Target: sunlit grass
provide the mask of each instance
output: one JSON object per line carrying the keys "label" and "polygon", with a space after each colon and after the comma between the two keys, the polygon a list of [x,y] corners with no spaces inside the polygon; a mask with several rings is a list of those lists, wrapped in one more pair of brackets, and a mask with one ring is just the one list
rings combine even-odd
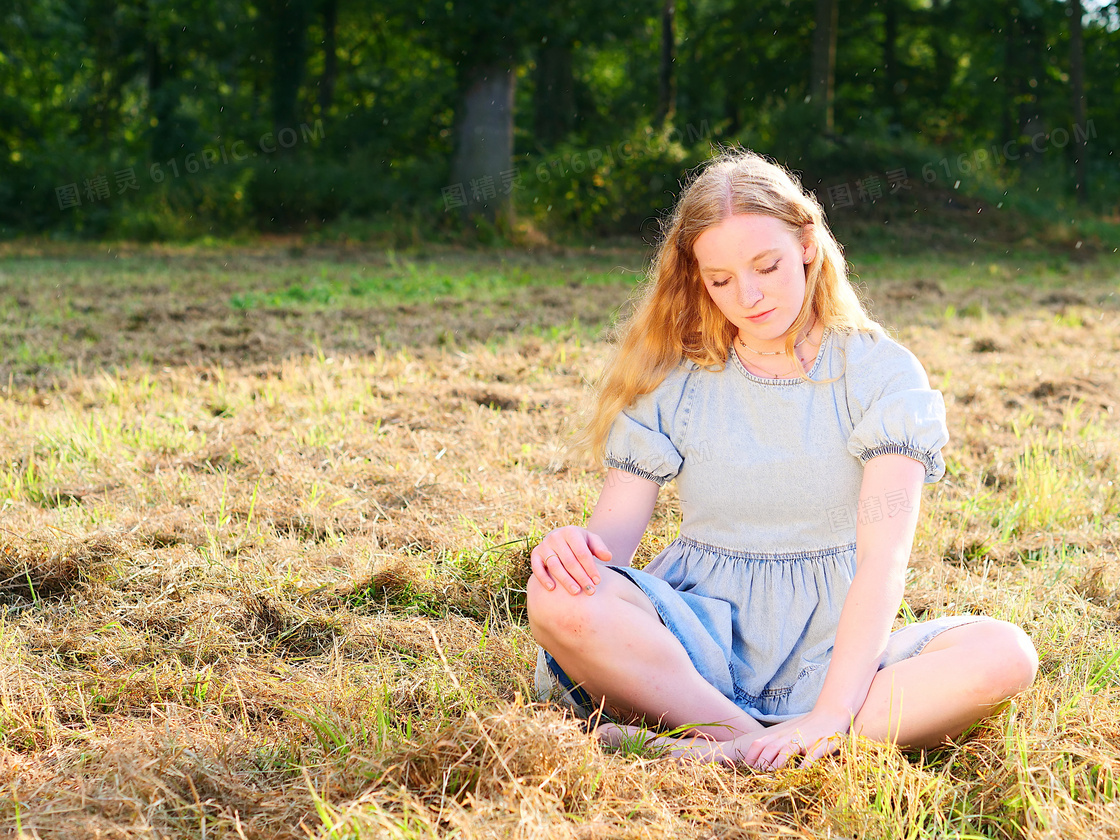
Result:
{"label": "sunlit grass", "polygon": [[[530,703],[536,650],[523,615],[529,549],[550,527],[587,518],[601,475],[564,449],[576,412],[607,353],[601,336],[632,287],[632,276],[570,290],[561,259],[523,260],[502,285],[485,287],[477,254],[450,296],[495,295],[474,308],[413,301],[415,320],[389,341],[391,305],[372,286],[358,295],[329,284],[358,270],[335,255],[326,274],[311,258],[281,259],[272,274],[244,254],[226,254],[226,275],[203,253],[177,266],[141,256],[115,273],[101,263],[26,262],[20,293],[53,302],[39,324],[29,314],[9,315],[2,341],[43,348],[35,358],[12,355],[0,404],[0,821],[31,836],[310,837],[660,837],[1087,838],[1120,836],[1120,656],[1116,407],[1120,385],[1106,359],[1120,334],[1117,310],[1098,303],[1115,284],[1098,267],[986,261],[970,287],[967,266],[949,258],[878,261],[862,280],[946,397],[952,434],[945,481],[926,489],[901,621],[978,611],[1023,625],[1041,651],[1037,686],[946,748],[914,755],[852,739],[834,759],[772,773],[675,763],[642,743],[611,753],[559,712]],[[537,303],[495,332],[468,341],[465,323],[503,296]],[[676,534],[675,490],[664,490],[637,561],[646,562]],[[430,278],[437,262],[402,253],[376,270]],[[282,299],[289,287],[310,280],[328,284],[328,301]],[[1043,303],[1060,279],[1083,303]],[[104,338],[73,340],[61,313]],[[233,294],[282,295],[235,310]],[[618,254],[585,265],[610,278]],[[351,323],[341,314],[357,306],[382,315]],[[945,268],[937,290],[916,282]]]}

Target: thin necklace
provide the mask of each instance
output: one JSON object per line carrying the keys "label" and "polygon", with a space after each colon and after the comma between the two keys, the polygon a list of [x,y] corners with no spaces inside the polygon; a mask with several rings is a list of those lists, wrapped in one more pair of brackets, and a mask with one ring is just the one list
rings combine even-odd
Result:
{"label": "thin necklace", "polygon": [[[745,344],[741,338],[737,337],[737,341],[742,347],[759,356],[773,356],[785,354],[786,350],[776,351],[758,351]],[[812,331],[812,326],[809,331],[793,346],[794,351],[801,346],[807,339]]]}

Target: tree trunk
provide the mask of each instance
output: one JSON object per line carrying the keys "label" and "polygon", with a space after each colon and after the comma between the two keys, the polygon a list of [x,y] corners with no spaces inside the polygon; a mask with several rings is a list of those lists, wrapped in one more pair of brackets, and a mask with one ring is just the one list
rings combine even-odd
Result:
{"label": "tree trunk", "polygon": [[898,88],[899,84],[896,51],[898,32],[898,0],[882,0],[885,14],[883,53],[884,100],[891,123],[897,123],[899,119],[898,112]]}
{"label": "tree trunk", "polygon": [[1002,134],[1005,142],[1018,140],[1018,130],[1013,104],[1018,93],[1017,86],[1017,62],[1018,58],[1017,41],[1017,33],[1018,25],[1013,0],[1007,0],[1007,16],[1004,29],[1004,67],[1002,76],[1005,95],[999,102]]}
{"label": "tree trunk", "polygon": [[337,24],[338,0],[323,0],[322,11],[324,65],[319,87],[319,109],[321,114],[326,114],[333,101],[333,96],[337,75]]}
{"label": "tree trunk", "polygon": [[944,0],[932,0],[931,13],[931,38],[934,55],[934,88],[939,96],[943,95],[949,88],[951,82],[950,73],[950,58],[945,41],[946,32],[950,22],[945,12]]}
{"label": "tree trunk", "polygon": [[674,70],[675,54],[675,0],[664,0],[662,11],[661,48],[660,58],[658,107],[653,120],[654,127],[660,127],[667,121],[671,121],[675,115],[676,103],[676,79]]}
{"label": "tree trunk", "polygon": [[1042,89],[1045,79],[1044,36],[1040,28],[1041,16],[1027,15],[1021,9],[1019,19],[1023,62],[1017,67],[1019,108],[1018,121],[1020,135],[1027,137],[1022,152],[1022,167],[1037,168],[1041,165],[1043,152],[1038,151],[1035,138],[1048,136],[1048,121],[1042,113]]}
{"label": "tree trunk", "polygon": [[465,214],[482,216],[492,222],[498,221],[508,223],[512,221],[511,193],[514,185],[512,168],[514,95],[515,77],[510,66],[490,66],[476,69],[468,78],[457,133],[457,148],[453,159],[451,177],[456,203]]}
{"label": "tree trunk", "polygon": [[273,61],[273,91],[272,100],[273,122],[276,129],[294,128],[297,121],[297,100],[305,69],[306,33],[310,18],[310,0],[276,0],[273,6],[274,20]]}
{"label": "tree trunk", "polygon": [[148,108],[153,121],[150,135],[151,143],[150,152],[154,160],[162,160],[178,153],[177,142],[176,112],[178,105],[174,84],[169,84],[168,71],[174,67],[161,50],[158,33],[150,19],[146,21],[145,61],[148,93]]}
{"label": "tree trunk", "polygon": [[572,47],[567,44],[555,44],[549,41],[538,49],[535,77],[534,114],[534,139],[547,149],[559,141],[574,128],[576,116]]}
{"label": "tree trunk", "polygon": [[1083,10],[1081,0],[1070,0],[1070,74],[1072,105],[1074,127],[1071,133],[1074,139],[1073,147],[1075,171],[1075,192],[1078,203],[1085,204],[1088,198],[1086,163],[1086,148],[1084,131],[1086,126],[1086,104],[1084,88],[1084,52],[1082,28]]}
{"label": "tree trunk", "polygon": [[834,125],[834,89],[836,42],[838,23],[838,0],[816,0],[816,20],[812,45],[812,77],[810,81],[810,93],[811,101],[821,112],[821,123],[826,133],[832,133]]}

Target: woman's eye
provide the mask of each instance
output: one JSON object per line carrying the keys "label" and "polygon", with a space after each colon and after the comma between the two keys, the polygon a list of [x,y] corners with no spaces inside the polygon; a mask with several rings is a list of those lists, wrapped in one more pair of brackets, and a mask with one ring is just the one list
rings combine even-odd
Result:
{"label": "woman's eye", "polygon": [[777,270],[780,260],[771,266],[767,268],[760,269],[760,273],[765,274],[772,273]]}
{"label": "woman's eye", "polygon": [[730,277],[725,279],[716,281],[715,279],[710,283],[714,287],[722,287],[726,286],[730,281]]}

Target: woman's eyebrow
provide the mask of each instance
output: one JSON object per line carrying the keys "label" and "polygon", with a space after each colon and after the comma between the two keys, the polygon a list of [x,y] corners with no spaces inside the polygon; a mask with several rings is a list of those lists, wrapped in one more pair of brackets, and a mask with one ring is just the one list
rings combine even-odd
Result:
{"label": "woman's eyebrow", "polygon": [[[780,248],[770,248],[756,254],[750,261],[754,261],[767,256],[780,253]],[[700,265],[700,272],[709,272],[726,271],[729,269],[713,266]]]}

